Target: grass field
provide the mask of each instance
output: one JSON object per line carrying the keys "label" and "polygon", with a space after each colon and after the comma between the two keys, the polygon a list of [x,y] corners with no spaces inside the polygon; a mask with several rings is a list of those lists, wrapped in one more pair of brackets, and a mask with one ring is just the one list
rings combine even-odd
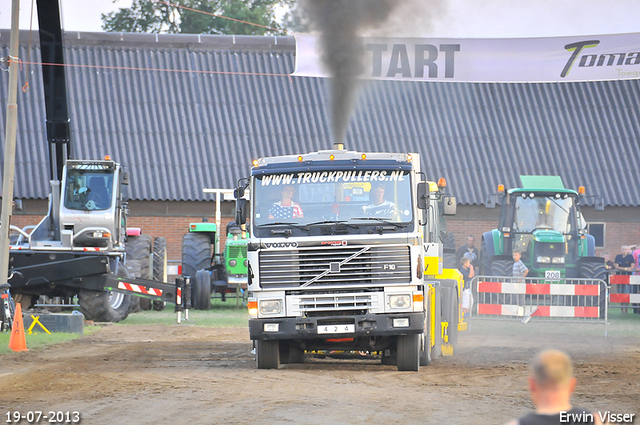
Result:
{"label": "grass field", "polygon": [[[602,322],[597,324],[574,322],[570,323],[562,322],[560,326],[557,322],[533,320],[524,325],[520,320],[506,321],[472,319],[469,323],[469,332],[490,334],[498,332],[511,333],[525,333],[538,334],[542,333],[557,334],[581,334],[587,336],[592,335],[603,336],[605,331],[605,326]],[[189,320],[183,323],[198,326],[223,327],[242,327],[247,326],[248,317],[247,308],[240,304],[237,308],[235,298],[230,298],[224,303],[218,298],[212,298],[212,310],[205,311],[189,310]],[[608,337],[640,337],[640,314],[621,314],[618,309],[612,309],[609,313],[609,321],[606,328]],[[149,324],[176,325],[176,315],[173,304],[168,304],[164,311],[147,311],[130,314],[128,318],[115,326],[125,326]],[[81,337],[83,335],[67,333],[55,333],[50,335],[43,332],[26,335],[27,347],[31,349],[59,343]],[[0,333],[0,354],[10,353],[9,344],[10,335],[6,333]],[[85,335],[100,331],[100,325],[87,325],[84,329]]]}

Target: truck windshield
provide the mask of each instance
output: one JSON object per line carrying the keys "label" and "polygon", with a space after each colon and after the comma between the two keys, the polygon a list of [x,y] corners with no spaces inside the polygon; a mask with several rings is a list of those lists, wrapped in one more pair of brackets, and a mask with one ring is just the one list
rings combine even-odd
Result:
{"label": "truck windshield", "polygon": [[77,169],[72,169],[67,171],[67,177],[65,182],[64,199],[64,204],[65,208],[73,210],[102,210],[110,208],[112,201],[113,173],[102,171],[92,171]]}
{"label": "truck windshield", "polygon": [[570,214],[574,207],[574,197],[569,197],[562,199],[541,196],[541,197],[528,198],[516,197],[516,209],[514,221],[514,230],[521,232],[532,232],[537,229],[549,229],[564,233],[570,233],[572,229],[572,223],[570,219]]}
{"label": "truck windshield", "polygon": [[377,219],[388,222],[402,223],[413,221],[413,212],[409,171],[389,170],[350,170],[315,171],[300,173],[289,173],[267,174],[255,176],[252,188],[254,203],[254,224],[258,226],[279,223],[306,225],[329,222],[365,223]]}

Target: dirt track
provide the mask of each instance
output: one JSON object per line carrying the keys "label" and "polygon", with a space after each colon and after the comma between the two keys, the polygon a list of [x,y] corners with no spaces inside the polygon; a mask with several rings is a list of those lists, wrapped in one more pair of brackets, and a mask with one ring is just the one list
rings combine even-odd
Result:
{"label": "dirt track", "polygon": [[81,412],[83,424],[151,424],[170,423],[193,424],[227,423],[248,424],[291,423],[318,424],[500,424],[531,409],[526,387],[527,363],[540,348],[553,347],[566,350],[573,357],[579,382],[573,404],[593,409],[637,414],[640,397],[640,338],[575,337],[570,334],[553,337],[521,331],[507,335],[495,335],[486,331],[461,333],[459,353],[455,356],[440,359],[417,373],[398,372],[393,366],[383,366],[376,360],[307,359],[304,364],[288,365],[276,370],[256,370],[246,328],[211,328],[188,325],[110,326],[94,334],[49,348],[0,356],[0,421],[5,422],[7,410],[76,411]]}

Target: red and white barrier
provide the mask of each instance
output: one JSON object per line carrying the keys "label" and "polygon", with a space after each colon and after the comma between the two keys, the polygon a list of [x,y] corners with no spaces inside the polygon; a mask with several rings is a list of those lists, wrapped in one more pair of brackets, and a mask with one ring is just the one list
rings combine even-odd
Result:
{"label": "red and white barrier", "polygon": [[138,293],[151,295],[158,296],[162,296],[162,290],[153,288],[149,288],[142,286],[121,281],[118,284],[118,289],[130,291]]}
{"label": "red and white barrier", "polygon": [[534,295],[573,295],[596,296],[600,293],[600,285],[568,284],[525,283],[503,282],[492,282],[480,281],[478,284],[478,292],[490,293],[517,294],[521,295],[525,294]]}
{"label": "red and white barrier", "polygon": [[609,276],[609,283],[612,284],[623,284],[640,285],[640,275],[617,275],[613,274]]}
{"label": "red and white barrier", "polygon": [[525,316],[538,317],[561,317],[568,318],[572,317],[581,318],[599,318],[599,307],[558,306],[526,306],[523,308],[517,305],[485,304],[478,304],[477,306],[479,315]]}

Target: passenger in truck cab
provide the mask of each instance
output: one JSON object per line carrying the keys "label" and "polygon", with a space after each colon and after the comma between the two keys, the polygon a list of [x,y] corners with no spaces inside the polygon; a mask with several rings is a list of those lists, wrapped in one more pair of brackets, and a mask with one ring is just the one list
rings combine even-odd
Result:
{"label": "passenger in truck cab", "polygon": [[293,185],[285,185],[281,191],[281,200],[273,204],[269,210],[268,218],[282,220],[294,219],[303,217],[303,212],[300,205],[292,200],[295,193],[295,189]]}
{"label": "passenger in truck cab", "polygon": [[398,211],[394,203],[385,199],[385,188],[383,184],[379,184],[371,189],[370,196],[371,203],[368,205],[363,207],[364,213],[367,215],[378,217],[390,217],[397,213]]}

